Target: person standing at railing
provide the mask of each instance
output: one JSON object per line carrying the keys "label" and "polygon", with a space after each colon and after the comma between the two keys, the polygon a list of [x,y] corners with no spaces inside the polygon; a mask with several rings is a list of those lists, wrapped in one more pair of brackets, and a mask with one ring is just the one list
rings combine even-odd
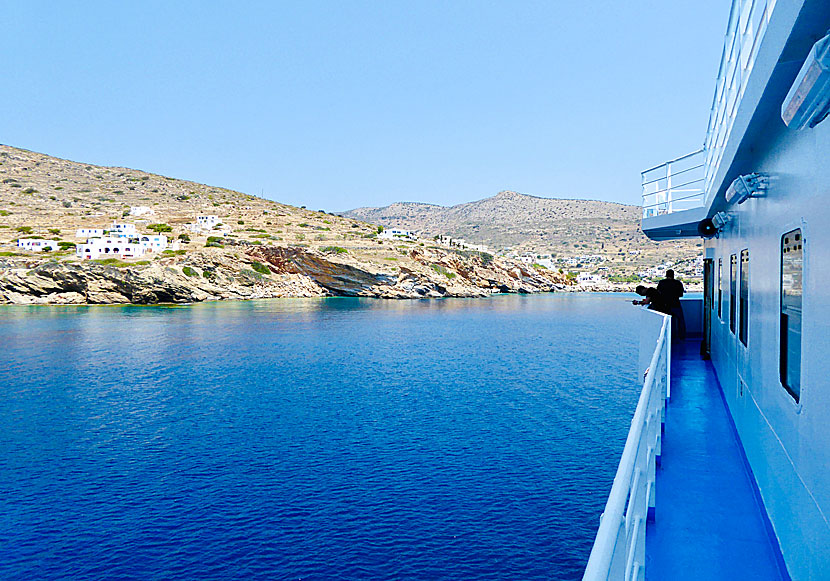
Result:
{"label": "person standing at railing", "polygon": [[681,281],[675,279],[675,275],[674,270],[670,269],[666,271],[666,277],[657,284],[657,291],[665,301],[669,309],[668,314],[672,315],[672,337],[680,342],[685,339],[686,331],[685,320],[681,306],[680,299],[684,294],[684,287]]}
{"label": "person standing at railing", "polygon": [[647,306],[647,308],[664,314],[670,314],[670,309],[666,300],[656,288],[639,285],[636,287],[635,292],[639,295],[644,297],[644,299],[632,301],[632,304]]}

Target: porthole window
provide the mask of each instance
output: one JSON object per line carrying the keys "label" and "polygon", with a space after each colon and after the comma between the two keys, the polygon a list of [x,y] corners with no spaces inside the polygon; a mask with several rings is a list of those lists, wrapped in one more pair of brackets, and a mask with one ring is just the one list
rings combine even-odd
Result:
{"label": "porthole window", "polygon": [[734,334],[736,330],[736,306],[737,266],[737,255],[733,253],[730,257],[730,272],[729,305],[729,321],[730,331]]}
{"label": "porthole window", "polygon": [[723,286],[722,275],[722,265],[723,259],[719,257],[718,261],[717,282],[717,302],[718,318],[722,320],[722,290]]}
{"label": "porthole window", "polygon": [[796,229],[783,235],[781,241],[780,325],[779,370],[781,383],[797,403],[800,399],[801,383],[801,338],[803,271],[803,246],[804,242],[801,229]]}
{"label": "porthole window", "polygon": [[745,249],[740,252],[740,272],[739,309],[739,327],[738,331],[739,339],[744,346],[747,346],[748,326],[749,288],[749,251]]}

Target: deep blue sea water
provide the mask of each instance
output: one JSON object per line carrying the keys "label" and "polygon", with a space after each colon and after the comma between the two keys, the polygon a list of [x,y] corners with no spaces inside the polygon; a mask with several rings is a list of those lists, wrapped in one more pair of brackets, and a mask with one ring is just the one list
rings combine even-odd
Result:
{"label": "deep blue sea water", "polygon": [[582,573],[636,403],[637,311],[620,295],[552,294],[467,300],[399,301],[342,298],[210,303],[181,307],[0,307],[0,579],[575,579]]}

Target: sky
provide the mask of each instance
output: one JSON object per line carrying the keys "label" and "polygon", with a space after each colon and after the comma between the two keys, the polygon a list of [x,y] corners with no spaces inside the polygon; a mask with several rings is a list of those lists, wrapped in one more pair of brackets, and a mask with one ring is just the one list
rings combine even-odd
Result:
{"label": "sky", "polygon": [[729,13],[728,0],[642,1],[446,1],[415,0],[258,2],[166,1],[119,2],[5,1],[0,12],[0,143],[86,163],[128,167],[242,191],[287,203],[332,211],[410,201],[450,205],[487,197],[506,189],[543,197],[596,199],[640,204],[640,171],[702,147]]}

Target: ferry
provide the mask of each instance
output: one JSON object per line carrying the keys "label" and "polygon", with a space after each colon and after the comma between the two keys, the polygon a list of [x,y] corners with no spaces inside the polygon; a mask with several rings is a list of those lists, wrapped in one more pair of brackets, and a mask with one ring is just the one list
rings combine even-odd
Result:
{"label": "ferry", "polygon": [[585,580],[761,579],[830,580],[830,295],[830,172],[830,2],[826,0],[733,0],[703,148],[642,172],[643,198],[642,231],[653,240],[703,239],[704,290],[702,299],[686,298],[682,305],[690,335],[683,341],[673,332],[669,316],[643,312],[640,364],[644,385],[584,575]]}

